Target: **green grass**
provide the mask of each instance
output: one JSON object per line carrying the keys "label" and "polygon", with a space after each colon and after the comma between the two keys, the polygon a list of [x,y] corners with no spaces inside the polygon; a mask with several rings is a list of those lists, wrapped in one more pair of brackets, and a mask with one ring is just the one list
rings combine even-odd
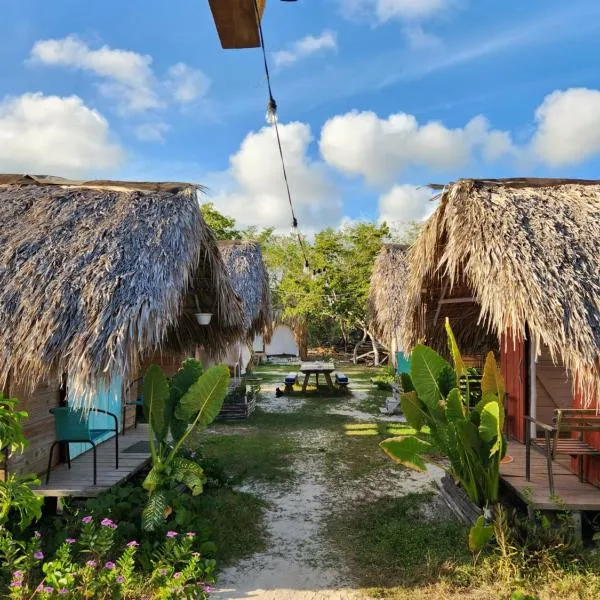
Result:
{"label": "green grass", "polygon": [[327,532],[329,537],[344,555],[347,568],[362,588],[389,588],[422,585],[436,580],[443,566],[449,564],[468,564],[470,556],[466,548],[466,528],[456,521],[447,519],[426,519],[421,512],[421,506],[432,499],[430,493],[418,493],[396,498],[386,497],[370,502],[359,503],[336,515],[327,522]]}
{"label": "green grass", "polygon": [[258,552],[264,551],[267,546],[268,536],[264,516],[267,507],[267,503],[254,495],[233,490],[226,487],[207,489],[203,495],[199,497],[197,505],[201,520],[210,532],[210,538],[217,546],[216,557],[220,568],[233,564]]}
{"label": "green grass", "polygon": [[244,434],[234,435],[206,435],[201,438],[201,442],[204,456],[209,459],[216,459],[223,470],[236,483],[259,481],[271,483],[281,483],[289,480],[294,476],[291,467],[294,455],[297,451],[297,445],[291,440],[272,432],[268,433],[258,431],[248,435]]}

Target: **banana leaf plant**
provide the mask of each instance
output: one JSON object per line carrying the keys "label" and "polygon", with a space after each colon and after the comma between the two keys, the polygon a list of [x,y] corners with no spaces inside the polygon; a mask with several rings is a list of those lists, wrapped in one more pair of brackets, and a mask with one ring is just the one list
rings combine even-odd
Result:
{"label": "banana leaf plant", "polygon": [[[487,521],[491,516],[491,508],[498,500],[500,462],[506,452],[506,440],[504,434],[504,403],[505,385],[493,353],[487,355],[481,382],[481,398],[473,408],[467,368],[462,358],[448,320],[446,320],[446,330],[452,365],[432,349],[423,345],[417,345],[412,352],[410,360],[410,373],[403,377],[402,409],[409,424],[418,432],[425,426],[429,427],[431,437],[435,444],[449,459],[451,473],[460,484],[472,502],[483,509]],[[430,448],[430,444],[415,436],[388,438],[381,443],[382,449],[395,461],[413,469],[424,471],[426,467],[423,456]],[[467,382],[463,393],[460,388],[461,377]]]}
{"label": "banana leaf plant", "polygon": [[229,368],[224,365],[213,367],[204,372],[200,363],[189,358],[169,381],[159,366],[151,364],[146,373],[143,384],[144,414],[150,426],[150,440],[152,467],[142,484],[150,496],[142,515],[142,526],[144,530],[151,531],[157,528],[171,511],[169,504],[169,492],[179,484],[185,485],[194,496],[202,493],[205,477],[202,467],[197,463],[179,455],[179,451],[192,432],[206,428],[220,412],[229,385]]}

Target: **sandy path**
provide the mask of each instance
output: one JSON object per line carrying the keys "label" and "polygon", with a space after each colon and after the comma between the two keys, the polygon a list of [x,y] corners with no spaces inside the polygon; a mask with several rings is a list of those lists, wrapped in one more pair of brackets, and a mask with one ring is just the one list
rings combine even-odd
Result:
{"label": "sandy path", "polygon": [[[266,499],[272,504],[267,516],[268,529],[271,537],[268,550],[223,571],[219,577],[219,589],[210,597],[222,599],[249,598],[264,600],[352,600],[365,598],[343,574],[343,570],[332,556],[323,537],[324,521],[331,512],[332,505],[350,502],[358,496],[368,495],[372,497],[382,494],[402,495],[412,491],[421,491],[430,487],[431,483],[442,476],[442,470],[433,466],[424,474],[405,471],[390,466],[385,468],[385,473],[374,473],[359,482],[333,484],[325,476],[325,457],[328,449],[343,433],[317,429],[299,431],[294,437],[303,449],[294,465],[297,479],[286,489],[263,485],[245,489]],[[285,402],[274,399],[266,398],[261,408],[277,412],[289,412],[300,407],[303,402]],[[352,404],[361,399],[358,393]],[[351,413],[354,407],[350,405],[346,409]],[[382,489],[382,480],[387,483]]]}

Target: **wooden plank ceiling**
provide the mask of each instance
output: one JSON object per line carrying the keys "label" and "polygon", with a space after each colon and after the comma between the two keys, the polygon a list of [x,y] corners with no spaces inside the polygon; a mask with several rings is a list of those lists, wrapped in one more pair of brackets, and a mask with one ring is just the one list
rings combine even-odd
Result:
{"label": "wooden plank ceiling", "polygon": [[[260,46],[260,40],[256,13],[255,0],[209,0],[209,3],[222,47],[226,49],[256,48]],[[259,12],[262,18],[266,0],[256,0]]]}

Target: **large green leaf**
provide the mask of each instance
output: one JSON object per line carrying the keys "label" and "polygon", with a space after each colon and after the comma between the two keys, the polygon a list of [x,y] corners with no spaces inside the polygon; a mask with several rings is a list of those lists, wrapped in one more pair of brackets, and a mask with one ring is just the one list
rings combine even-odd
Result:
{"label": "large green leaf", "polygon": [[176,444],[184,435],[189,425],[190,424],[186,421],[179,420],[174,414],[171,419],[170,426],[171,436]]}
{"label": "large green leaf", "polygon": [[485,520],[483,516],[479,516],[475,524],[470,529],[468,539],[468,543],[470,551],[475,554],[480,552],[489,542],[493,536],[494,530],[492,525],[486,525]]}
{"label": "large green leaf", "polygon": [[449,364],[438,354],[433,350],[425,346],[419,344],[414,348],[410,358],[410,371],[413,384],[419,398],[430,410],[437,411],[439,407],[439,402],[445,398],[439,387],[438,379],[445,368],[451,368]]}
{"label": "large green leaf", "polygon": [[176,402],[179,401],[192,385],[199,379],[203,372],[203,368],[201,363],[197,360],[191,358],[184,361],[181,368],[175,374],[171,379],[171,396]]}
{"label": "large green leaf", "polygon": [[506,389],[504,380],[500,370],[497,365],[494,354],[491,350],[487,355],[481,381],[481,386],[482,396],[492,395],[496,396],[499,402],[503,403]]}
{"label": "large green leaf", "polygon": [[173,469],[173,478],[178,482],[182,483],[188,487],[194,496],[202,493],[204,483],[206,480],[202,467],[196,462],[180,457],[176,457],[173,461],[172,465]]}
{"label": "large green leaf", "polygon": [[426,466],[421,454],[425,453],[432,448],[430,444],[414,436],[401,436],[387,439],[381,442],[380,446],[388,456],[397,462],[405,466],[418,471],[426,471]]}
{"label": "large green leaf", "polygon": [[460,391],[456,387],[449,392],[449,393],[446,399],[446,406],[445,408],[446,416],[449,422],[454,422],[465,419],[465,408]]}
{"label": "large green leaf", "polygon": [[409,373],[404,372],[400,374],[400,376],[402,387],[403,392],[408,392],[415,391],[415,389],[410,376]]}
{"label": "large green leaf", "polygon": [[146,420],[150,423],[156,437],[161,443],[165,439],[168,429],[169,424],[168,403],[170,393],[168,381],[160,367],[156,365],[150,365],[144,378],[143,385],[143,409]]}
{"label": "large green leaf", "polygon": [[401,406],[405,417],[409,425],[419,432],[425,424],[426,416],[424,412],[424,407],[417,397],[416,392],[412,391],[407,393],[403,393],[401,396]]}
{"label": "large green leaf", "polygon": [[461,355],[448,318],[445,319],[445,328],[448,340],[449,351],[453,361],[456,378],[457,383],[464,374],[466,376],[467,370]]}
{"label": "large green leaf", "polygon": [[228,366],[220,365],[209,369],[192,385],[181,399],[176,409],[175,414],[178,419],[189,422],[197,414],[197,427],[203,428],[209,425],[216,417],[220,411],[228,388],[230,376]]}
{"label": "large green leaf", "polygon": [[500,412],[500,406],[498,402],[492,400],[485,405],[481,411],[479,430],[479,434],[482,440],[493,445],[492,446],[489,453],[490,457],[502,450],[502,430]]}
{"label": "large green leaf", "polygon": [[145,507],[142,513],[142,529],[145,531],[153,531],[164,522],[165,514],[168,504],[166,492],[161,490],[151,494]]}
{"label": "large green leaf", "polygon": [[457,386],[457,381],[454,370],[448,365],[443,368],[438,377],[438,386],[443,397],[445,397]]}

